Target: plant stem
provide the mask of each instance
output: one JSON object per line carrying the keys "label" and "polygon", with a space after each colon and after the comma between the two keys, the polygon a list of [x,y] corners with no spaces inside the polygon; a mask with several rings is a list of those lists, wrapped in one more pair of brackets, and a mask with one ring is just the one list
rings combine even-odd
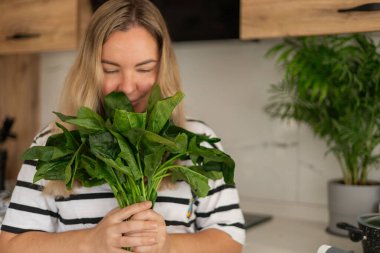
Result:
{"label": "plant stem", "polygon": [[360,180],[362,185],[366,185],[367,183],[367,172],[368,174],[367,162],[363,163],[363,165],[361,173],[361,180]]}
{"label": "plant stem", "polygon": [[160,173],[161,173],[162,170],[166,170],[166,168],[169,164],[171,165],[174,161],[178,160],[181,156],[185,155],[185,153],[181,153],[177,155],[168,160],[160,166],[157,170],[157,171],[156,175]]}
{"label": "plant stem", "polygon": [[[116,194],[114,193],[115,196],[118,201],[119,206],[122,208],[129,205],[128,197],[127,196],[121,183],[118,178],[113,169],[109,170],[112,171],[112,175],[114,178],[116,182],[116,187],[115,187],[117,191]],[[122,194],[122,198],[119,199],[119,195],[120,196],[118,193],[120,192]],[[111,183],[110,185],[112,185]]]}
{"label": "plant stem", "polygon": [[342,160],[341,155],[340,157],[339,153],[335,152],[334,153],[340,165],[340,167],[342,170],[344,183],[347,184],[349,184],[349,174],[345,165]]}
{"label": "plant stem", "polygon": [[144,178],[144,174],[143,169],[141,165],[140,152],[139,153],[140,149],[140,142],[138,142],[137,147],[137,157],[138,167],[140,171],[142,177],[141,181],[141,185],[140,185],[142,192],[142,196],[144,201],[147,200],[146,196],[145,185]]}

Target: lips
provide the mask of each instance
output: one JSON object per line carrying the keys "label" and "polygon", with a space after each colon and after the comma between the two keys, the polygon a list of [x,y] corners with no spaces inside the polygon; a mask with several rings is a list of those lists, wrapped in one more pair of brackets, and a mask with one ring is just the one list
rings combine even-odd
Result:
{"label": "lips", "polygon": [[139,102],[139,100],[134,100],[130,101],[133,107],[135,107]]}
{"label": "lips", "polygon": [[132,100],[130,101],[133,108],[135,112],[140,112],[140,108],[138,108],[142,106],[140,106],[141,104],[141,99],[136,99],[138,100]]}
{"label": "lips", "polygon": [[147,97],[145,96],[141,96],[138,98],[134,99],[130,99],[130,102],[135,111],[138,112],[135,110],[141,111],[141,113],[144,109],[145,111],[145,105],[147,102]]}

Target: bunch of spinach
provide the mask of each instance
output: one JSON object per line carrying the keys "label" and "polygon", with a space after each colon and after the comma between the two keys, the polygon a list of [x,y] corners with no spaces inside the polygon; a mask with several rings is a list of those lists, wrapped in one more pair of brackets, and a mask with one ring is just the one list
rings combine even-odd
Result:
{"label": "bunch of spinach", "polygon": [[[218,149],[205,147],[204,143],[212,144],[221,140],[194,133],[177,126],[172,122],[171,117],[173,110],[180,102],[184,95],[180,91],[171,97],[162,99],[159,85],[154,85],[150,95],[146,112],[140,113],[135,112],[128,98],[121,92],[112,92],[104,98],[104,117],[86,107],[81,107],[78,111],[76,116],[68,116],[55,112],[61,121],[74,125],[76,130],[69,130],[57,122],[56,125],[63,131],[49,137],[45,146],[34,146],[25,151],[23,155],[23,160],[37,160],[34,182],[44,179],[49,180],[64,180],[68,189],[72,189],[74,181],[79,181],[83,186],[88,187],[108,183],[114,194],[120,207],[147,200],[155,202],[159,185],[163,178],[171,175],[172,181],[183,180],[190,185],[194,193],[201,197],[206,196],[209,190],[208,179],[219,179],[223,177],[227,184],[233,184],[234,170],[234,162],[231,157]],[[190,163],[180,162],[182,160],[190,160]]]}

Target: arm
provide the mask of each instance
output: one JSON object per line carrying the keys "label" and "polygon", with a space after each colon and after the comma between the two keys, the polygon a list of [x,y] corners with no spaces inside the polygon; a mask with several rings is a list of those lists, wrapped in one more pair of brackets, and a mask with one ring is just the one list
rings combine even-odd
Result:
{"label": "arm", "polygon": [[[59,253],[65,253],[69,252],[74,253],[125,253],[124,247],[146,247],[156,244],[156,238],[150,235],[155,235],[158,224],[154,221],[131,220],[125,221],[135,214],[151,208],[151,202],[144,202],[136,204],[123,209],[115,209],[108,214],[98,225],[93,228],[75,231],[71,231],[58,233],[36,232],[27,232],[20,234],[14,234],[4,231],[0,233],[0,249],[6,249],[6,253],[17,253],[21,252],[28,253],[48,253],[52,252]],[[136,237],[127,235],[131,233],[139,233],[139,231],[147,231],[150,233],[143,236]]]}
{"label": "arm", "polygon": [[242,252],[242,245],[233,240],[230,236],[222,231],[215,229],[209,229],[193,234],[169,234],[168,240],[168,244],[170,249],[167,253],[193,253],[195,249],[199,253],[237,253]]}
{"label": "arm", "polygon": [[[28,253],[41,252],[53,252],[57,253],[78,252],[92,252],[127,253],[119,247],[112,247],[104,251],[99,249],[104,247],[100,245],[103,241],[96,237],[91,237],[91,228],[85,230],[71,231],[59,233],[28,232],[18,235],[6,232],[0,233],[0,248],[7,249],[7,253],[20,252]],[[193,234],[168,234],[165,244],[162,248],[162,252],[169,253],[180,253],[194,252],[194,245],[196,245],[197,252],[202,253],[210,253],[214,252],[223,253],[238,253],[242,251],[242,245],[232,240],[228,235],[221,231],[214,229],[210,229]],[[143,240],[138,243],[141,238],[136,240],[135,244],[126,242],[124,246],[136,245],[135,249],[138,250],[138,246],[146,248],[150,246],[144,246]]]}
{"label": "arm", "polygon": [[20,234],[15,234],[3,231],[1,232],[0,237],[0,248],[3,249],[10,253],[17,252],[33,253],[38,252],[54,252],[58,253],[63,252],[84,252],[84,247],[82,238],[84,238],[87,231],[83,230],[78,231],[74,231],[58,233],[34,232],[27,232]]}

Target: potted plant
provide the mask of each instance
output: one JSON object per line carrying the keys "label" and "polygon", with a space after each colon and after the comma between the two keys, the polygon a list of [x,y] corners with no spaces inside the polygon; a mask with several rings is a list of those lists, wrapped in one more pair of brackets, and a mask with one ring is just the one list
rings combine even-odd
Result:
{"label": "potted plant", "polygon": [[[380,142],[380,60],[379,45],[375,44],[373,40],[364,34],[350,34],[346,35],[338,35],[292,38],[285,39],[268,51],[267,56],[277,56],[278,63],[284,67],[284,76],[281,82],[271,86],[270,91],[271,95],[270,100],[265,109],[272,117],[291,120],[308,125],[317,136],[326,141],[328,149],[338,160],[342,174],[342,179],[329,182],[329,192],[328,201],[330,218],[328,231],[336,234],[345,235],[345,231],[336,228],[336,222],[342,221],[349,222],[356,222],[356,216],[361,213],[378,211],[377,207],[380,200],[380,187],[377,182],[368,180],[369,171],[379,164],[380,154],[377,148]],[[360,190],[365,191],[364,196],[360,196],[358,201],[353,198]],[[374,189],[372,193],[367,192],[368,189]],[[347,194],[347,201],[342,194]]]}

